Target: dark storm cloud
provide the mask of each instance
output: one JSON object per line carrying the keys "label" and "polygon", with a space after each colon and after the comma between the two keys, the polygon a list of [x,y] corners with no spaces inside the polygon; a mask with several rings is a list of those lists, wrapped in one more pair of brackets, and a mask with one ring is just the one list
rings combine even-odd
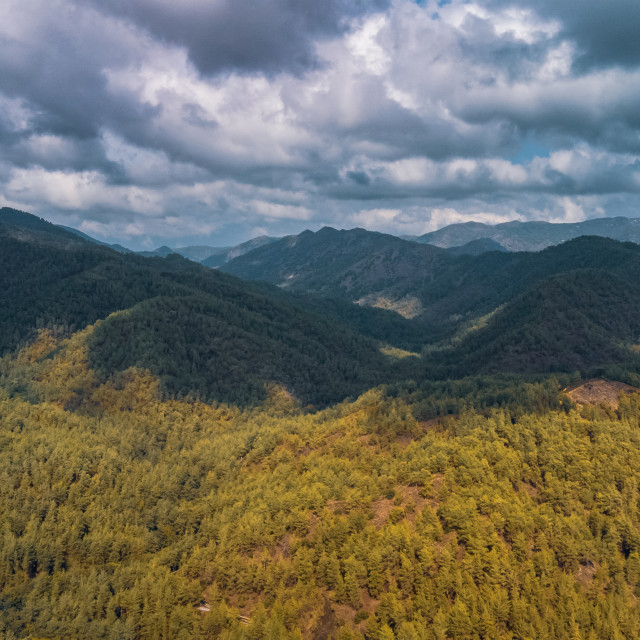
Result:
{"label": "dark storm cloud", "polygon": [[561,26],[560,37],[567,38],[575,42],[578,54],[574,62],[574,68],[582,72],[591,69],[617,65],[632,68],[640,65],[640,3],[636,0],[613,0],[609,1],[591,0],[490,0],[489,6],[519,6],[528,8],[542,16],[558,20]]}
{"label": "dark storm cloud", "polygon": [[347,19],[388,8],[390,0],[255,0],[249,3],[235,0],[197,0],[190,2],[168,2],[164,0],[102,0],[95,5],[103,10],[129,19],[168,43],[185,47],[191,60],[201,73],[208,75],[231,71],[252,73],[263,72],[271,74],[284,72],[301,73],[319,64],[315,49],[316,39],[337,35],[347,29]]}
{"label": "dark storm cloud", "polygon": [[0,135],[4,144],[1,154],[19,168],[35,165],[51,170],[73,171],[98,170],[110,179],[120,183],[124,177],[122,168],[107,159],[100,137],[101,129],[106,126],[135,130],[149,122],[158,109],[129,95],[109,89],[104,69],[121,67],[131,62],[131,39],[113,24],[106,23],[97,14],[66,5],[63,13],[56,7],[44,5],[33,7],[40,18],[20,25],[18,32],[0,38],[0,57],[2,68],[0,75],[0,97],[13,103],[12,107],[22,112],[19,126],[0,116]]}
{"label": "dark storm cloud", "polygon": [[102,144],[96,139],[78,139],[74,137],[46,136],[23,138],[15,144],[6,146],[0,150],[0,157],[11,161],[15,167],[28,168],[35,165],[49,171],[81,171],[94,170],[108,176],[111,183],[121,183],[126,181],[126,176],[121,166],[107,158]]}
{"label": "dark storm cloud", "polygon": [[548,52],[549,42],[545,39],[531,43],[524,42],[513,34],[509,32],[497,35],[491,18],[483,18],[472,15],[468,15],[461,26],[459,43],[460,55],[464,58],[473,61],[474,65],[484,65],[483,73],[477,78],[478,82],[489,87],[495,83],[497,74],[505,75],[511,80],[526,78],[535,73],[544,60]]}
{"label": "dark storm cloud", "polygon": [[371,181],[367,173],[358,171],[348,171],[346,175],[348,178],[356,184],[362,186],[366,186],[370,185]]}
{"label": "dark storm cloud", "polygon": [[103,123],[112,120],[145,121],[149,116],[149,106],[135,101],[127,101],[107,91],[107,79],[102,72],[105,68],[122,66],[130,61],[130,43],[111,25],[105,25],[96,15],[69,7],[61,16],[54,6],[24,31],[23,38],[0,38],[0,52],[2,63],[0,78],[0,90],[6,95],[20,98],[28,102],[32,111],[32,127],[34,131],[84,138],[94,137]]}

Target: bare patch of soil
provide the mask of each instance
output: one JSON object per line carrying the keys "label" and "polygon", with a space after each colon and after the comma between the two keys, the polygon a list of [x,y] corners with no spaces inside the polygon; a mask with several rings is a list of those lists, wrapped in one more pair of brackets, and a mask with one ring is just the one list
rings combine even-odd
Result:
{"label": "bare patch of soil", "polygon": [[528,494],[532,498],[537,501],[539,501],[540,493],[539,489],[529,483],[521,482],[520,488]]}
{"label": "bare patch of soil", "polygon": [[457,534],[454,530],[443,535],[439,541],[435,543],[435,548],[437,553],[440,554],[448,544],[452,541],[457,541]]}
{"label": "bare patch of soil", "polygon": [[579,405],[598,405],[603,404],[608,405],[615,409],[618,409],[620,394],[640,393],[640,389],[631,386],[620,382],[609,381],[600,379],[595,379],[570,387],[565,390],[566,393],[572,401]]}
{"label": "bare patch of soil", "polygon": [[374,516],[372,521],[374,526],[379,529],[386,523],[395,506],[404,508],[404,519],[413,524],[418,513],[420,513],[428,501],[420,494],[420,487],[412,485],[396,487],[395,492],[396,496],[392,499],[386,498],[381,498],[373,502],[371,506]]}
{"label": "bare patch of soil", "polygon": [[312,539],[315,533],[320,522],[320,518],[315,512],[310,513],[308,525],[309,527],[308,533],[306,534],[305,538],[309,540]]}
{"label": "bare patch of soil", "polygon": [[317,625],[313,633],[313,640],[325,640],[332,637],[332,635],[336,627],[336,619],[329,600],[325,599],[323,614],[318,621]]}
{"label": "bare patch of soil", "polygon": [[586,563],[580,565],[575,575],[577,581],[585,588],[589,587],[592,582],[598,567],[589,561]]}
{"label": "bare patch of soil", "polygon": [[411,524],[414,524],[417,514],[421,512],[427,502],[427,501],[420,493],[420,488],[416,486],[403,486],[398,491],[401,495],[403,499],[403,506],[405,506],[406,518]]}
{"label": "bare patch of soil", "polygon": [[349,624],[349,626],[353,625],[356,611],[350,606],[346,604],[333,603],[332,608],[335,616],[337,620],[344,622]]}
{"label": "bare patch of soil", "polygon": [[371,506],[374,514],[373,523],[376,528],[380,528],[385,524],[394,505],[392,500],[385,498],[381,498],[373,502]]}
{"label": "bare patch of soil", "polygon": [[374,441],[373,443],[371,434],[365,434],[358,437],[357,439],[360,444],[371,449],[378,449],[378,444]]}
{"label": "bare patch of soil", "polygon": [[411,319],[419,315],[423,309],[422,304],[418,298],[408,295],[400,299],[395,299],[379,294],[374,293],[363,297],[354,302],[360,306],[369,306],[394,311],[407,319]]}
{"label": "bare patch of soil", "polygon": [[435,511],[439,508],[440,504],[440,497],[439,499],[440,492],[444,483],[444,475],[441,473],[433,473],[431,480],[431,497],[426,500],[426,503]]}
{"label": "bare patch of soil", "polygon": [[275,550],[274,557],[275,560],[282,560],[290,555],[290,551],[291,535],[286,533],[278,543]]}
{"label": "bare patch of soil", "polygon": [[361,594],[361,609],[367,612],[368,614],[373,615],[380,601],[377,599],[371,597],[366,589],[362,589]]}
{"label": "bare patch of soil", "polygon": [[441,418],[437,417],[426,420],[418,421],[418,425],[425,431],[434,430],[440,423]]}
{"label": "bare patch of soil", "polygon": [[[357,612],[351,606],[347,605],[334,603],[332,607],[335,616],[338,621],[348,623],[350,626],[355,624],[355,617]],[[370,616],[374,615],[376,609],[380,601],[371,597],[366,589],[362,588],[360,594],[360,605],[357,611],[364,611]],[[367,622],[367,617],[356,624],[355,626],[361,633],[365,633]]]}

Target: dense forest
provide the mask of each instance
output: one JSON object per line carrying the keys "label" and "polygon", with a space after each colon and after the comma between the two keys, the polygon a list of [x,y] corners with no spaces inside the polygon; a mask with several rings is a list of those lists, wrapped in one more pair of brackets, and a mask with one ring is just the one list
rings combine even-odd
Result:
{"label": "dense forest", "polygon": [[561,379],[479,378],[445,383],[399,384],[370,391],[357,400],[312,413],[303,412],[283,389],[273,386],[264,404],[244,411],[229,405],[161,399],[158,381],[142,369],[130,369],[102,383],[87,365],[90,328],[65,341],[44,330],[31,346],[1,360],[0,417],[0,628],[4,638],[167,638],[365,638],[369,639],[636,638],[640,632],[640,514],[638,500],[640,457],[640,399],[633,395],[622,397],[618,409],[576,409],[560,390]]}
{"label": "dense forest", "polygon": [[87,242],[25,213],[27,224],[24,228],[9,227],[9,233],[0,223],[0,270],[3,279],[0,294],[0,355],[31,341],[40,327],[68,334],[102,319],[91,341],[91,366],[106,375],[136,365],[148,369],[161,378],[163,391],[169,395],[196,395],[203,399],[248,405],[265,399],[265,383],[281,384],[304,403],[321,406],[355,396],[384,381],[405,376],[407,365],[380,353],[380,331],[393,340],[400,323],[407,322],[394,314],[391,322],[378,324],[370,319],[373,310],[354,308],[347,314],[340,311],[345,304],[326,314],[303,298],[288,297],[274,287],[258,286],[201,266],[174,254],[162,259],[123,254]]}
{"label": "dense forest", "polygon": [[[347,301],[242,281],[177,257],[145,258],[100,247],[34,217],[14,211],[0,223],[0,640],[529,640],[618,640],[640,638],[640,288],[636,285],[640,252],[631,245],[588,238],[547,250],[541,258],[494,253],[442,258],[448,273],[430,283],[434,306],[462,310],[476,301],[475,313],[452,314],[449,324],[356,306]],[[574,392],[590,375],[626,382],[617,399],[576,404]],[[492,274],[495,292],[483,287],[482,276]]]}

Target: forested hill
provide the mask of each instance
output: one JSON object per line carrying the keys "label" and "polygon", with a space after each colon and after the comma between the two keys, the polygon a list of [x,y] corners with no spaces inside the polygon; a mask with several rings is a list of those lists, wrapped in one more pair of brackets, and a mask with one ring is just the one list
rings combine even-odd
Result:
{"label": "forested hill", "polygon": [[[388,301],[395,291],[397,303],[413,295],[418,302],[413,308],[419,313],[411,325],[388,326],[387,342],[426,353],[420,376],[429,378],[456,377],[477,373],[508,371],[524,373],[563,371],[596,371],[618,366],[635,371],[640,369],[637,347],[640,341],[640,246],[599,237],[581,237],[536,253],[488,252],[478,256],[443,256],[437,252],[426,274],[420,271],[414,254],[394,245],[396,239],[378,234],[326,230],[317,234],[306,233],[259,250],[229,264],[229,268],[241,264],[251,272],[277,280],[289,270],[298,275],[289,279],[291,289],[312,290],[315,294],[349,296],[343,282],[354,282],[381,291],[385,285]],[[391,268],[398,279],[378,284],[375,273],[357,253],[361,250],[366,255],[368,245],[384,247],[371,260],[393,258]],[[332,253],[343,244],[355,248],[341,255],[340,261],[331,259]],[[315,262],[322,262],[323,279],[313,277]],[[405,329],[409,329],[416,338],[413,342]],[[405,243],[410,250],[416,245]]]}
{"label": "forested hill", "polygon": [[430,246],[400,240],[392,236],[359,230],[341,231],[327,228],[315,233],[305,232],[256,249],[222,266],[222,270],[246,279],[260,280],[279,285],[287,290],[302,291],[326,297],[337,297],[362,304],[392,309],[409,317],[417,317],[433,326],[451,326],[488,313],[545,279],[578,268],[600,269],[632,280],[640,274],[640,246],[599,237],[584,236],[537,253],[493,251],[484,252],[479,255],[454,255]]}
{"label": "forested hill", "polygon": [[544,279],[576,269],[598,269],[626,279],[632,282],[640,275],[640,245],[633,243],[624,243],[600,237],[584,236],[537,253],[523,252],[510,253],[502,252],[491,252],[476,256],[462,256],[440,272],[416,293],[423,305],[423,317],[432,321],[450,322],[452,318],[476,317],[488,313],[519,295]]}
{"label": "forested hill", "polygon": [[447,248],[448,253],[455,256],[466,255],[473,255],[475,256],[492,251],[499,251],[504,252],[508,250],[497,242],[488,238],[478,238],[480,239],[470,241],[462,245]]}
{"label": "forested hill", "polygon": [[328,297],[339,297],[372,305],[386,305],[410,316],[419,312],[409,295],[455,261],[447,252],[437,248],[405,241],[396,237],[362,229],[339,230],[326,227],[317,232],[306,231],[297,236],[290,236],[268,245],[260,247],[221,266],[221,270],[245,279],[265,281],[292,290],[305,291]]}
{"label": "forested hill", "polygon": [[[342,323],[319,316],[276,290],[272,292],[191,262],[176,255],[150,259],[131,254],[122,254],[83,240],[30,216],[26,220],[34,227],[23,226],[19,233],[0,225],[0,353],[6,353],[34,337],[37,328],[50,327],[67,334],[103,318],[94,335],[90,353],[91,364],[105,376],[135,365],[147,368],[162,379],[165,391],[174,394],[198,393],[202,398],[248,404],[264,399],[266,383],[280,383],[302,402],[322,405],[355,395],[386,379],[395,365],[379,351],[378,343],[363,336]],[[123,312],[106,318],[115,311]]]}
{"label": "forested hill", "polygon": [[0,210],[0,234],[4,237],[9,237],[34,243],[70,248],[76,246],[81,246],[85,244],[85,240],[72,231],[62,228],[31,214],[3,206]]}
{"label": "forested hill", "polygon": [[[170,254],[167,258],[146,258],[96,245],[27,214],[15,212],[0,225],[0,349],[3,354],[33,338],[38,328],[49,327],[65,335],[101,320],[89,339],[89,363],[105,379],[132,366],[144,367],[161,378],[164,391],[173,396],[194,394],[204,399],[252,405],[264,399],[269,383],[281,384],[303,403],[321,407],[356,395],[377,384],[405,378],[429,379],[506,371],[522,373],[592,371],[617,365],[631,372],[640,370],[637,346],[640,342],[640,246],[596,237],[583,237],[538,253],[493,252],[455,257],[444,251],[361,230],[343,232],[327,229],[270,244],[254,252],[271,252],[280,271],[300,263],[300,278],[292,281],[312,289],[302,294],[264,284],[249,283]],[[411,322],[389,311],[362,308],[349,302],[349,295],[371,290],[387,294],[374,301],[418,316]],[[391,345],[426,357],[403,358],[408,353],[388,349]],[[343,296],[322,299],[317,294]],[[251,253],[238,260],[251,260]]]}
{"label": "forested hill", "polygon": [[259,247],[275,242],[279,239],[267,236],[259,236],[235,246],[217,251],[205,259],[200,262],[206,266],[213,268],[218,267],[233,259],[243,255]]}
{"label": "forested hill", "polygon": [[584,375],[601,375],[606,371],[615,378],[622,370],[640,371],[640,287],[637,280],[598,269],[576,269],[541,281],[453,338],[450,344],[427,354],[425,366],[429,376],[444,377],[482,373],[511,372],[531,373],[538,372],[582,371]]}
{"label": "forested hill", "polygon": [[[403,264],[402,247],[379,234],[324,232],[326,260],[336,239],[374,250],[369,274],[353,272],[336,256],[333,267],[344,290],[380,273],[387,290],[426,260],[416,291],[422,296],[422,320],[406,321],[398,314],[240,280],[173,255],[159,259],[116,253],[27,215],[8,213],[0,232],[0,640],[515,640],[632,640],[640,637],[640,284],[640,246],[587,237],[535,254],[490,253],[458,257],[420,245]],[[604,406],[565,390],[594,366],[634,386],[598,384],[624,392]],[[422,343],[422,358],[386,347],[362,333]],[[430,314],[447,335],[433,334],[425,319]],[[533,376],[532,371],[572,372]]]}

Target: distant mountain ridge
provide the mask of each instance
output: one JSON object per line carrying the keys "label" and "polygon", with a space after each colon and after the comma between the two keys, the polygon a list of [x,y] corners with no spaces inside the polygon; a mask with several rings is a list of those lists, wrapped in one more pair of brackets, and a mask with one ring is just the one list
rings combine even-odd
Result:
{"label": "distant mountain ridge", "polygon": [[499,243],[489,238],[482,237],[478,239],[470,241],[462,245],[449,247],[446,250],[452,255],[472,255],[476,256],[487,252],[494,251],[506,252],[508,250]]}
{"label": "distant mountain ridge", "polygon": [[[170,252],[166,258],[119,253],[23,212],[0,210],[0,353],[7,354],[46,327],[65,335],[96,322],[87,350],[91,368],[104,378],[119,375],[130,367],[143,367],[159,377],[169,395],[192,394],[211,400],[249,404],[262,400],[268,383],[282,385],[304,403],[327,405],[402,376],[411,380],[459,378],[474,373],[526,373],[588,371],[614,366],[640,372],[640,245],[587,235],[539,252],[486,251],[478,255],[453,255],[446,250],[360,229],[342,231],[326,228],[266,244],[230,261],[223,269],[213,271]],[[387,345],[423,354],[397,361]],[[221,271],[234,270],[237,274],[286,286],[244,282]],[[416,318],[410,321],[379,309],[362,309],[359,305],[385,307]]]}
{"label": "distant mountain ridge", "polygon": [[214,247],[206,245],[193,245],[195,246],[176,247],[173,251],[184,257],[193,261],[201,263],[213,255],[222,252],[228,251],[231,247]]}
{"label": "distant mountain ridge", "polygon": [[617,270],[625,262],[627,253],[616,242],[600,237],[579,237],[562,246],[552,246],[541,252],[482,251],[475,255],[472,248],[476,245],[495,247],[495,240],[471,241],[468,252],[464,247],[449,250],[400,239],[394,236],[358,229],[340,231],[327,227],[317,232],[308,231],[256,249],[223,265],[221,270],[246,280],[257,280],[277,285],[284,289],[346,300],[363,305],[392,309],[407,317],[420,317],[428,322],[442,325],[456,323],[470,315],[487,313],[538,281],[574,268],[599,268],[605,262],[607,269]]}
{"label": "distant mountain ridge", "polygon": [[561,243],[583,235],[591,235],[605,237],[621,241],[640,243],[640,218],[615,217],[594,219],[573,223],[555,223],[539,221],[526,222],[514,221],[493,225],[476,222],[470,222],[453,224],[421,236],[407,238],[414,241],[444,248],[457,247],[476,240],[485,239],[493,240],[509,251],[539,251],[549,246]]}
{"label": "distant mountain ridge", "polygon": [[[632,355],[625,348],[616,347],[617,341],[635,339],[640,343],[635,316],[640,317],[640,291],[635,283],[640,281],[640,245],[594,236],[583,236],[539,252],[484,251],[479,255],[453,252],[359,229],[341,232],[327,227],[316,233],[306,232],[255,250],[226,264],[221,269],[240,277],[266,281],[289,290],[394,310],[416,320],[413,331],[417,334],[421,325],[429,329],[422,332],[426,345],[454,339],[455,347],[438,350],[429,360],[433,373],[464,375],[465,371],[533,370],[540,371],[562,369],[562,363],[577,368]],[[481,329],[459,343],[455,335],[474,325]],[[605,294],[607,280],[618,296],[610,300]],[[596,320],[589,319],[588,302],[592,298]],[[534,314],[539,307],[546,310],[544,318]],[[626,284],[627,300],[621,299]],[[588,273],[596,274],[591,284]],[[540,336],[528,341],[526,335]],[[545,303],[536,302],[542,294]],[[563,317],[575,319],[563,323]]]}
{"label": "distant mountain ridge", "polygon": [[204,265],[211,268],[216,268],[224,264],[233,259],[243,255],[257,248],[276,242],[279,238],[262,235],[237,245],[219,250],[200,262]]}
{"label": "distant mountain ridge", "polygon": [[111,244],[104,242],[100,241],[85,233],[74,228],[63,225],[57,225],[58,227],[76,235],[86,241],[113,249],[121,253],[134,253],[133,251],[119,244]]}
{"label": "distant mountain ridge", "polygon": [[259,236],[241,244],[228,247],[216,247],[200,245],[174,248],[164,245],[153,250],[149,251],[139,251],[138,254],[147,257],[166,257],[173,253],[177,254],[192,261],[200,263],[211,268],[217,268],[234,258],[238,257],[254,249],[276,241],[280,238],[265,236]]}

